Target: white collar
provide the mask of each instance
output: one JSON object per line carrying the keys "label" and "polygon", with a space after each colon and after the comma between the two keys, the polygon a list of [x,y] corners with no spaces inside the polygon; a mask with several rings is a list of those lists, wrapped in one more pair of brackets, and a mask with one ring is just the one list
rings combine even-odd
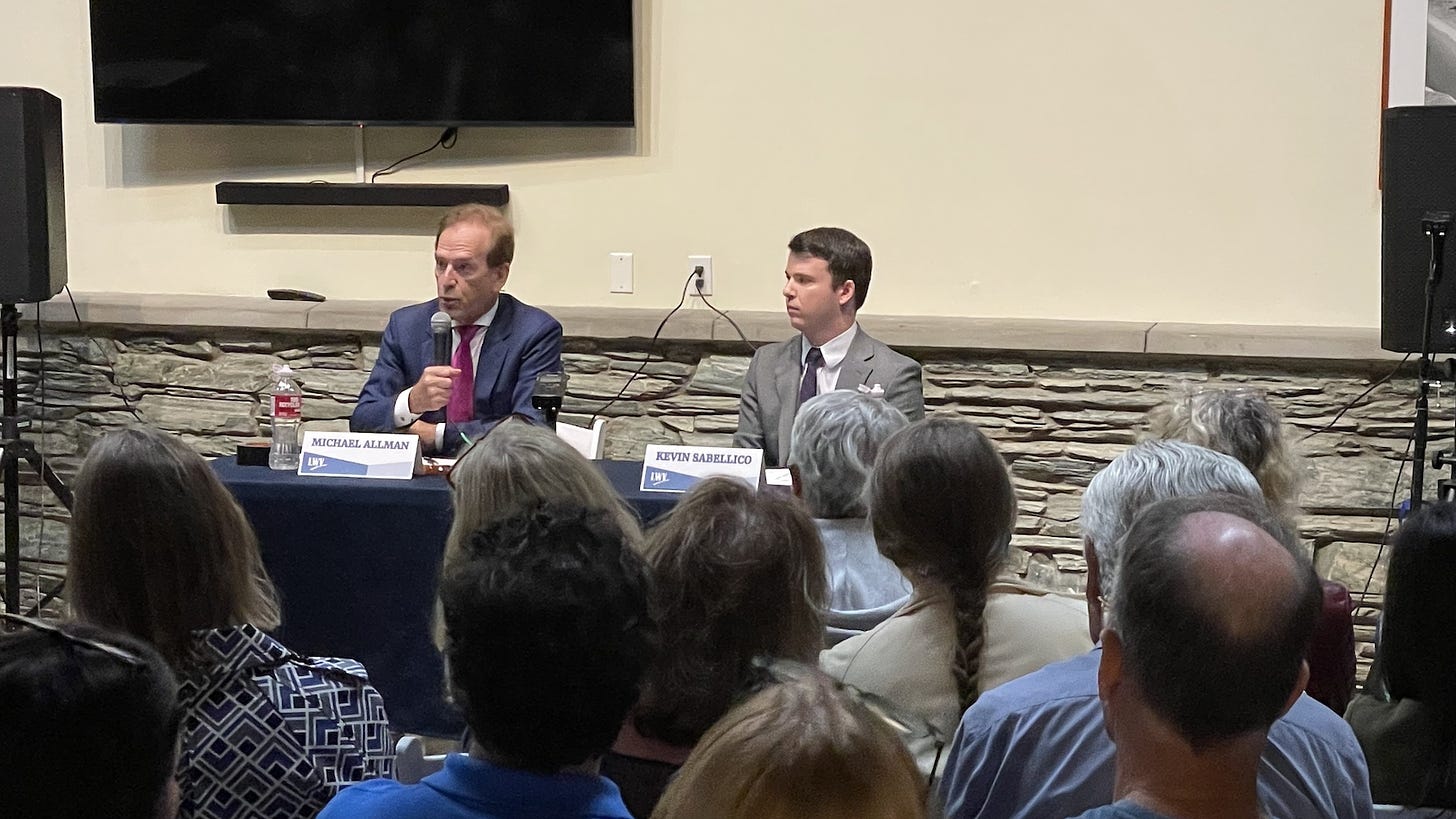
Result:
{"label": "white collar", "polygon": [[[857,332],[857,321],[844,331],[819,347],[824,360],[824,366],[830,368],[838,367],[847,356],[850,347]],[[808,352],[812,347],[806,336],[802,337],[801,354],[801,365],[805,362]]]}
{"label": "white collar", "polygon": [[[491,308],[473,322],[474,325],[479,327],[483,330],[488,328],[492,324],[500,305],[499,295],[496,301]],[[460,325],[456,325],[454,329],[458,330]]]}

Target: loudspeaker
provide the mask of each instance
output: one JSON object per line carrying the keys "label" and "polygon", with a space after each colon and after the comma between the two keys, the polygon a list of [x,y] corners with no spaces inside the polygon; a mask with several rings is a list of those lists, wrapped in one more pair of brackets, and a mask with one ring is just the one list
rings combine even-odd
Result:
{"label": "loudspeaker", "polygon": [[[1431,243],[1423,231],[1422,216],[1428,211],[1456,211],[1456,106],[1410,106],[1390,108],[1384,112],[1382,148],[1381,347],[1390,351],[1419,353]],[[1452,267],[1452,250],[1456,245],[1456,229],[1447,235],[1443,278],[1436,288],[1433,306],[1430,350],[1434,353],[1456,352],[1456,267]]]}
{"label": "loudspeaker", "polygon": [[65,214],[60,100],[42,89],[0,86],[0,304],[44,302],[60,292],[67,282]]}

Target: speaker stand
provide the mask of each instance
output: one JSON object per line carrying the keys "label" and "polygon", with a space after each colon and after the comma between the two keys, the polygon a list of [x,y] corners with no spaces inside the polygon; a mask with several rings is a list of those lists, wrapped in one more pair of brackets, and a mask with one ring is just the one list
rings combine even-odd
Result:
{"label": "speaker stand", "polygon": [[[3,343],[3,375],[0,379],[0,467],[3,471],[3,521],[5,568],[4,604],[7,612],[20,613],[20,463],[23,459],[41,478],[68,511],[73,507],[73,495],[30,441],[20,439],[20,431],[30,424],[18,417],[17,347],[19,312],[13,303],[0,304],[0,339]],[[43,605],[58,594],[64,585],[64,580],[35,605],[32,615],[38,612]]]}

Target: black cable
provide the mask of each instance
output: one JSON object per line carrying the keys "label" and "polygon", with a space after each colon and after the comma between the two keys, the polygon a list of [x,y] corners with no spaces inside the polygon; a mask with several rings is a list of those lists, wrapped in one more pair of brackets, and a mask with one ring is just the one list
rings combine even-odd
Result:
{"label": "black cable", "polygon": [[586,426],[589,430],[594,425],[597,418],[625,394],[628,387],[642,372],[651,359],[653,351],[661,333],[669,319],[682,308],[687,298],[689,285],[698,274],[696,268],[684,282],[681,298],[677,305],[663,318],[657,327],[649,343],[647,351],[639,367],[625,382],[618,394],[596,411],[591,417]]}
{"label": "black cable", "polygon": [[[95,338],[83,332],[105,363],[110,374],[112,383],[118,387],[120,396],[127,410],[141,423],[146,424],[145,420],[131,403],[126,394],[124,386],[120,384],[111,359]],[[81,319],[75,299],[67,284],[64,289],[72,307],[78,330],[84,330],[84,323]]]}
{"label": "black cable", "polygon": [[704,305],[708,307],[714,312],[728,321],[751,352],[756,353],[758,348],[748,339],[741,329],[729,315],[715,307],[701,291],[701,279],[698,278],[700,268],[696,268],[693,275],[695,284],[697,291],[696,295],[703,301]]}
{"label": "black cable", "polygon": [[407,156],[373,173],[370,178],[371,183],[375,182],[378,176],[393,174],[397,167],[410,160],[424,155],[438,148],[448,150],[454,147],[458,138],[458,128],[449,127],[444,130],[440,136],[430,147]]}
{"label": "black cable", "polygon": [[1378,550],[1371,569],[1363,588],[1360,593],[1360,601],[1363,606],[1367,597],[1377,568],[1387,544],[1392,517],[1398,514],[1395,504],[1395,499],[1398,493],[1405,468],[1415,436],[1415,429],[1413,425],[1411,434],[1408,438],[1407,445],[1401,460],[1391,494],[1385,527]]}
{"label": "black cable", "polygon": [[1398,373],[1409,360],[1412,354],[1408,352],[1392,371],[1382,378],[1370,385],[1367,389],[1346,405],[1339,411],[1332,421],[1323,427],[1307,434],[1300,439],[1301,442],[1331,429],[1343,416],[1348,411],[1378,387],[1387,382]]}

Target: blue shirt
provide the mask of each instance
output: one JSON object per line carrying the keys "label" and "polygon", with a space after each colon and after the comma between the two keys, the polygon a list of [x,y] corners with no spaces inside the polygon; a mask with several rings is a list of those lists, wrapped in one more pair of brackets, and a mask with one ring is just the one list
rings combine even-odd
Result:
{"label": "blue shirt", "polygon": [[[1102,650],[1098,647],[1086,654],[1052,665],[984,693],[963,716],[950,749],[940,793],[947,815],[956,819],[1073,816],[1113,801],[1115,748],[1104,729],[1102,710],[1097,691],[1097,670]],[[1339,716],[1306,695],[1301,695],[1289,712],[1271,727],[1259,771],[1260,802],[1271,816],[1370,819],[1373,814],[1366,762],[1351,729]]]}
{"label": "blue shirt", "polygon": [[540,774],[502,767],[460,753],[447,756],[444,769],[410,786],[391,780],[368,781],[344,788],[319,815],[319,819],[415,819],[603,819],[632,819],[615,784],[603,777],[576,773]]}
{"label": "blue shirt", "polygon": [[1168,819],[1168,817],[1131,802],[1125,801],[1120,801],[1110,805],[1087,811],[1074,819]]}

